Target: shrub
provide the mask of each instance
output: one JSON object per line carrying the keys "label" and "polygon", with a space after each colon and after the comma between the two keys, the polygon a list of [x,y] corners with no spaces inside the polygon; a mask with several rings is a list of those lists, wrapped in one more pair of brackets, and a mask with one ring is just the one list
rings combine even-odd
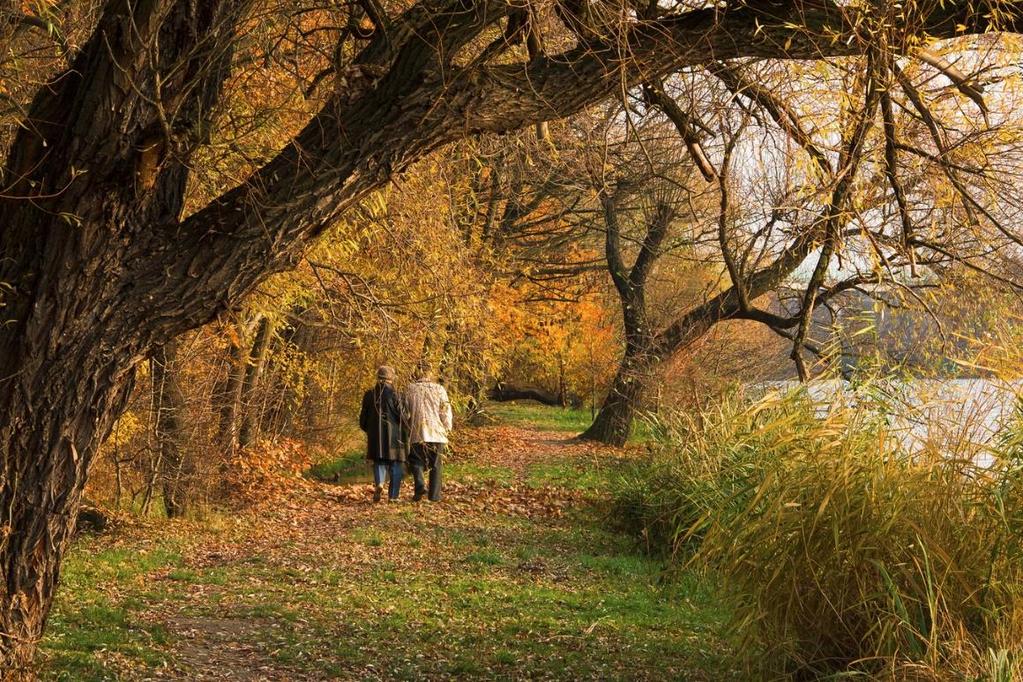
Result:
{"label": "shrub", "polygon": [[249,448],[240,450],[230,459],[225,472],[225,492],[232,501],[252,505],[262,502],[271,502],[286,492],[302,485],[301,474],[311,466],[310,456],[306,445],[300,441],[284,438],[276,440],[263,439]]}
{"label": "shrub", "polygon": [[920,679],[974,678],[1011,679],[1023,632],[1023,468],[1008,439],[994,468],[978,469],[970,458],[932,451],[906,452],[886,426],[883,411],[840,407],[819,416],[799,393],[748,405],[734,398],[697,417],[681,418],[664,429],[663,447],[648,464],[632,471],[619,482],[618,509],[654,548],[718,573],[733,604],[737,627],[755,653],[761,674],[804,677],[853,673]]}

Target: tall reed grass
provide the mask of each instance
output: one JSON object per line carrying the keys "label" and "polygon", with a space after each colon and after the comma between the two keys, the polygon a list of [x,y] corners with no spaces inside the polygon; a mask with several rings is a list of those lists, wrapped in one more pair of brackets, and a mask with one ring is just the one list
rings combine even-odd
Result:
{"label": "tall reed grass", "polygon": [[752,674],[767,678],[812,678],[859,675],[898,679],[1023,679],[1020,663],[1023,640],[1023,472],[1019,435],[1010,431],[999,444],[994,466],[981,469],[969,455],[927,448],[910,453],[890,431],[884,410],[838,407],[821,416],[803,395],[795,393],[751,403],[733,397],[698,415],[682,415],[660,424],[662,446],[652,459],[622,477],[617,486],[617,514],[654,550],[717,574],[734,609],[736,630],[747,639]]}

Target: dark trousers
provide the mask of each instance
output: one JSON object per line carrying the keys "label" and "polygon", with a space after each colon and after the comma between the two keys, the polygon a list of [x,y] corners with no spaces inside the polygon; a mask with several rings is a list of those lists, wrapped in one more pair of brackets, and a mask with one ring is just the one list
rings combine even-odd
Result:
{"label": "dark trousers", "polygon": [[428,498],[432,501],[440,501],[441,495],[442,475],[441,477],[442,457],[446,449],[445,443],[413,443],[410,449],[408,463],[414,480],[416,496],[420,496],[427,491],[426,483],[424,479],[424,470],[429,470],[429,479]]}

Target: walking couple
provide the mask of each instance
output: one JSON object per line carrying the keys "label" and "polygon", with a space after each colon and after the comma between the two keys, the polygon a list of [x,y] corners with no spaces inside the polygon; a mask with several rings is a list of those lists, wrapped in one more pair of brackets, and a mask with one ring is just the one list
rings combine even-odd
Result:
{"label": "walking couple", "polygon": [[[388,500],[398,501],[406,462],[413,477],[415,486],[413,501],[420,501],[427,492],[430,501],[439,501],[441,497],[441,461],[448,442],[448,434],[452,428],[452,411],[447,392],[443,386],[433,381],[426,369],[418,371],[416,380],[399,393],[394,386],[396,374],[393,368],[384,365],[377,370],[377,384],[364,394],[360,416],[360,427],[367,435],[367,459],[373,463],[374,501],[379,502],[382,496],[384,481],[388,480]],[[429,478],[428,489],[425,477],[427,471]]]}

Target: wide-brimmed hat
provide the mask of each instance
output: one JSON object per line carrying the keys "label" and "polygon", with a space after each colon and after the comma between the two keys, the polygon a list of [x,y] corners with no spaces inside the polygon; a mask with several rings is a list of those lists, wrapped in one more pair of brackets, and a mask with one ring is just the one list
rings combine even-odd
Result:
{"label": "wide-brimmed hat", "polygon": [[396,372],[392,367],[388,366],[380,366],[377,371],[377,379],[385,381],[393,381],[396,377]]}

